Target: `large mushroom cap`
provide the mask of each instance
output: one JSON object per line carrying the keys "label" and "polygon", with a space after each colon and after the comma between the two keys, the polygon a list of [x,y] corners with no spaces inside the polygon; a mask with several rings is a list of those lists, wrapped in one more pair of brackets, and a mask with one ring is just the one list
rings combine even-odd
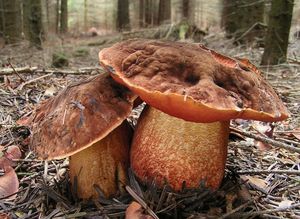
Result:
{"label": "large mushroom cap", "polygon": [[37,108],[33,118],[31,142],[31,146],[38,156],[44,159],[63,158],[74,154],[90,146],[94,143],[100,140],[106,136],[123,122],[128,117],[132,110],[134,99],[137,97],[125,88],[119,85],[107,74],[102,74],[95,77],[71,85],[66,88],[57,96],[46,101]]}
{"label": "large mushroom cap", "polygon": [[230,120],[235,118],[250,119],[266,121],[278,121],[288,118],[288,111],[270,85],[265,81],[256,67],[245,60],[237,60],[222,55],[199,44],[195,44],[178,42],[170,42],[154,40],[129,40],[102,50],[99,55],[100,61],[116,80],[129,88],[137,94],[146,102],[152,106],[170,115],[178,117],[189,121],[200,122],[209,122]]}

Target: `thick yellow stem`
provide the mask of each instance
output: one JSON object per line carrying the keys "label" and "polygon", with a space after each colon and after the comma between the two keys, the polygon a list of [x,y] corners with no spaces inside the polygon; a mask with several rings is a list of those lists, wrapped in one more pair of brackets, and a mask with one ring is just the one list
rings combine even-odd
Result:
{"label": "thick yellow stem", "polygon": [[140,117],[134,136],[131,151],[131,166],[138,178],[145,182],[150,182],[154,180],[158,186],[162,186],[166,180],[172,188],[176,190],[180,190],[184,181],[187,188],[194,188],[199,186],[201,181],[205,182],[206,186],[214,189],[218,188],[223,178],[227,153],[227,147],[229,131],[229,122],[199,123],[188,122],[168,115],[151,107],[146,107]]}
{"label": "thick yellow stem", "polygon": [[131,131],[129,126],[127,123],[123,123],[102,140],[94,144],[90,147],[70,157],[70,162],[69,166],[70,170],[70,179],[73,186],[75,178],[77,179],[77,192],[79,197],[85,199],[93,197],[94,198],[98,197],[94,186],[98,186],[104,193],[107,197],[114,194],[126,183],[126,174],[129,162],[129,146],[131,138]]}

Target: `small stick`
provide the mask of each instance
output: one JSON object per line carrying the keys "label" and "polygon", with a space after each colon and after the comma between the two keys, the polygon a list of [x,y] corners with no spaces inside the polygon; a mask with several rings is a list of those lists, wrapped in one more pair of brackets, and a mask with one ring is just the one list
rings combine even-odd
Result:
{"label": "small stick", "polygon": [[149,216],[150,215],[155,219],[159,219],[159,218],[148,206],[145,201],[138,196],[135,192],[136,191],[132,190],[129,186],[127,186],[125,187],[128,193],[148,212]]}
{"label": "small stick", "polygon": [[273,174],[271,173],[276,174],[287,174],[300,175],[300,170],[243,170],[239,171],[236,172],[239,174],[260,174],[262,173]]}
{"label": "small stick", "polygon": [[254,134],[249,132],[246,132],[236,128],[230,127],[230,129],[243,135],[247,137],[252,138],[256,140],[261,141],[268,144],[281,148],[288,150],[293,152],[300,153],[300,148],[295,147],[282,142],[279,142],[272,139],[271,138],[263,137],[259,135]]}
{"label": "small stick", "polygon": [[246,207],[254,201],[252,200],[249,201],[243,204],[229,212],[225,214],[218,218],[219,219],[224,219],[228,217],[233,215],[233,214]]}
{"label": "small stick", "polygon": [[25,81],[21,76],[15,69],[11,63],[10,62],[9,60],[8,62],[9,64],[15,74],[20,78],[22,82],[26,82]]}
{"label": "small stick", "polygon": [[246,218],[252,216],[256,216],[265,214],[274,213],[278,212],[289,211],[295,208],[300,207],[300,203],[299,203],[285,207],[279,207],[275,209],[271,209],[259,211],[246,213],[238,213],[232,215],[237,216],[239,217],[237,218]]}
{"label": "small stick", "polygon": [[24,86],[37,81],[46,77],[48,77],[52,75],[54,73],[51,73],[44,75],[40,77],[38,77],[23,83],[20,85],[19,85],[17,89],[20,90],[22,90]]}

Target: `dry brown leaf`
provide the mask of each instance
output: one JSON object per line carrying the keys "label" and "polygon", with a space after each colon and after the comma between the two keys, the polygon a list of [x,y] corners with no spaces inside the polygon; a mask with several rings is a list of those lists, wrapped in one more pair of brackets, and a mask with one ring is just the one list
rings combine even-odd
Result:
{"label": "dry brown leaf", "polygon": [[149,215],[146,215],[144,212],[144,210],[140,204],[134,201],[128,206],[128,208],[126,210],[126,217],[124,218],[129,219],[152,219],[154,218]]}
{"label": "dry brown leaf", "polygon": [[50,87],[45,90],[44,95],[48,97],[50,97],[54,96],[54,95],[57,91],[57,90],[52,84]]}
{"label": "dry brown leaf", "polygon": [[300,140],[300,128],[297,128],[292,131],[292,135],[299,140]]}
{"label": "dry brown leaf", "polygon": [[10,196],[18,191],[19,183],[17,176],[13,168],[9,166],[6,166],[4,169],[5,172],[4,175],[0,176],[0,198],[11,196],[8,198],[12,198],[12,199],[16,197],[16,195]]}
{"label": "dry brown leaf", "polygon": [[261,151],[268,151],[272,149],[272,146],[269,144],[259,141],[255,140],[254,143],[257,149],[259,149]]}
{"label": "dry brown leaf", "polygon": [[248,184],[254,188],[261,191],[266,192],[267,186],[267,185],[266,181],[257,177],[250,176],[244,175],[246,176],[241,176],[241,177],[245,182],[246,180]]}
{"label": "dry brown leaf", "polygon": [[6,169],[4,168],[8,166],[13,166],[14,164],[13,159],[19,159],[21,156],[21,152],[18,146],[12,145],[14,146],[9,146],[5,151],[5,147],[0,145],[0,151],[2,156],[0,156],[0,168]]}
{"label": "dry brown leaf", "polygon": [[8,214],[4,213],[0,213],[0,219],[10,219],[11,218]]}

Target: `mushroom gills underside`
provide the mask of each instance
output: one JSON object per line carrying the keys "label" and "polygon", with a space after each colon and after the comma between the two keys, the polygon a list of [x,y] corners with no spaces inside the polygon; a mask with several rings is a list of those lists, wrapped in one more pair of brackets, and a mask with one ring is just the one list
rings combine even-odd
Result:
{"label": "mushroom gills underside", "polygon": [[175,190],[181,190],[184,182],[186,188],[197,188],[200,184],[204,182],[206,187],[213,189],[217,189],[223,179],[227,154],[227,148],[229,132],[229,121],[216,122],[210,123],[201,123],[189,122],[166,114],[152,107],[146,106],[140,117],[134,134],[130,157],[131,161],[131,167],[138,178],[143,182],[150,183],[154,180],[157,186],[162,187],[166,182]]}

